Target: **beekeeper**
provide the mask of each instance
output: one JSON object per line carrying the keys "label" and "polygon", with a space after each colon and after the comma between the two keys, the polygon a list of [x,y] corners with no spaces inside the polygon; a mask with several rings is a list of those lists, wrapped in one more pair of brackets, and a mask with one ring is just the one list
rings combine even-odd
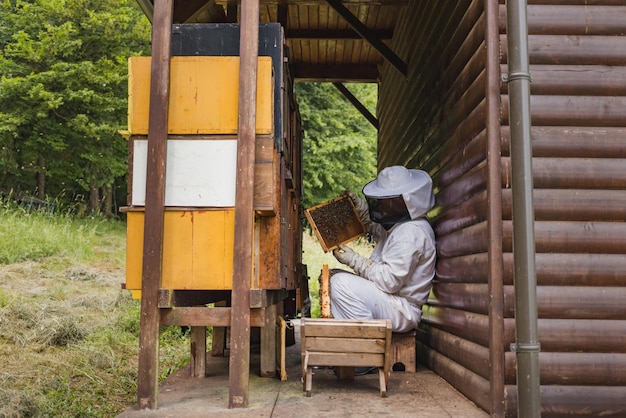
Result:
{"label": "beekeeper", "polygon": [[431,177],[422,170],[408,169],[402,166],[392,166],[382,170],[374,180],[366,184],[363,190],[367,202],[350,191],[343,192],[352,199],[366,229],[377,244],[369,258],[362,256],[344,244],[332,252],[337,260],[353,269],[355,274],[334,268],[330,281],[331,312],[334,318],[353,319],[391,319],[393,332],[406,332],[418,327],[422,313],[421,307],[428,298],[435,272],[436,249],[434,232],[426,217],[427,212],[435,205]]}

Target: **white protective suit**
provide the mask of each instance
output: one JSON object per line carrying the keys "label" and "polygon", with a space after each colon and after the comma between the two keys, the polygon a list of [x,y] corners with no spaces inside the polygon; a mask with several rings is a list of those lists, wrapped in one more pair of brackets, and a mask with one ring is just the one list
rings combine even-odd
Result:
{"label": "white protective suit", "polygon": [[341,246],[341,251],[335,250],[334,255],[341,262],[352,268],[356,274],[340,270],[333,270],[330,288],[332,314],[334,318],[355,319],[391,319],[393,332],[406,332],[417,328],[422,314],[421,307],[428,298],[435,272],[436,249],[434,232],[424,215],[434,206],[431,178],[422,170],[408,170],[400,165],[383,169],[376,179],[365,186],[363,192],[367,197],[382,198],[402,196],[411,219],[394,225],[388,231],[381,225],[370,220],[366,203],[355,195],[350,193],[367,230],[376,242],[376,246],[371,256],[367,258],[357,254],[348,247]]}

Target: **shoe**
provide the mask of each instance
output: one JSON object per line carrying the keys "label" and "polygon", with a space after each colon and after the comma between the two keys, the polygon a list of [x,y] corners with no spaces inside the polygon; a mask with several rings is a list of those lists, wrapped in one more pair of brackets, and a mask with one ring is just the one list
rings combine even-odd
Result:
{"label": "shoe", "polygon": [[378,367],[356,367],[354,370],[354,375],[357,376],[361,376],[365,375],[378,373]]}

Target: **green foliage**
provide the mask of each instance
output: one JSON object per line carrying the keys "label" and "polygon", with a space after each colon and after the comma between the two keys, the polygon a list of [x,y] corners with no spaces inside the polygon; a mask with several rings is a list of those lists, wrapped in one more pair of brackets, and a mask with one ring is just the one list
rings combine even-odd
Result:
{"label": "green foliage", "polygon": [[[365,118],[331,83],[297,83],[296,92],[303,123],[304,136],[303,143],[303,206],[309,207],[335,197],[345,188],[360,192],[364,184],[376,176],[376,130]],[[372,84],[350,84],[346,86],[374,115],[377,99],[377,86]]]}
{"label": "green foliage", "polygon": [[0,0],[2,23],[0,38],[0,189],[14,189],[33,193],[37,189],[36,174],[45,173],[47,195],[56,196],[64,192],[71,196],[89,191],[93,187],[107,186],[126,174],[126,142],[117,131],[126,127],[127,103],[127,57],[149,53],[150,25],[134,0],[95,1],[91,0]]}

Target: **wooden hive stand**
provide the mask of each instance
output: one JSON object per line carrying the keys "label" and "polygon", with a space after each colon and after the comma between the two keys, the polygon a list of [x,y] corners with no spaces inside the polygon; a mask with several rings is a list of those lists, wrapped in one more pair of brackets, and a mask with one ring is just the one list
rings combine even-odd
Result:
{"label": "wooden hive stand", "polygon": [[302,372],[306,396],[310,397],[312,388],[312,367],[317,366],[378,367],[380,391],[381,397],[385,397],[391,361],[391,341],[392,335],[391,324],[390,320],[350,320],[319,318],[302,318],[301,327],[301,342]]}

